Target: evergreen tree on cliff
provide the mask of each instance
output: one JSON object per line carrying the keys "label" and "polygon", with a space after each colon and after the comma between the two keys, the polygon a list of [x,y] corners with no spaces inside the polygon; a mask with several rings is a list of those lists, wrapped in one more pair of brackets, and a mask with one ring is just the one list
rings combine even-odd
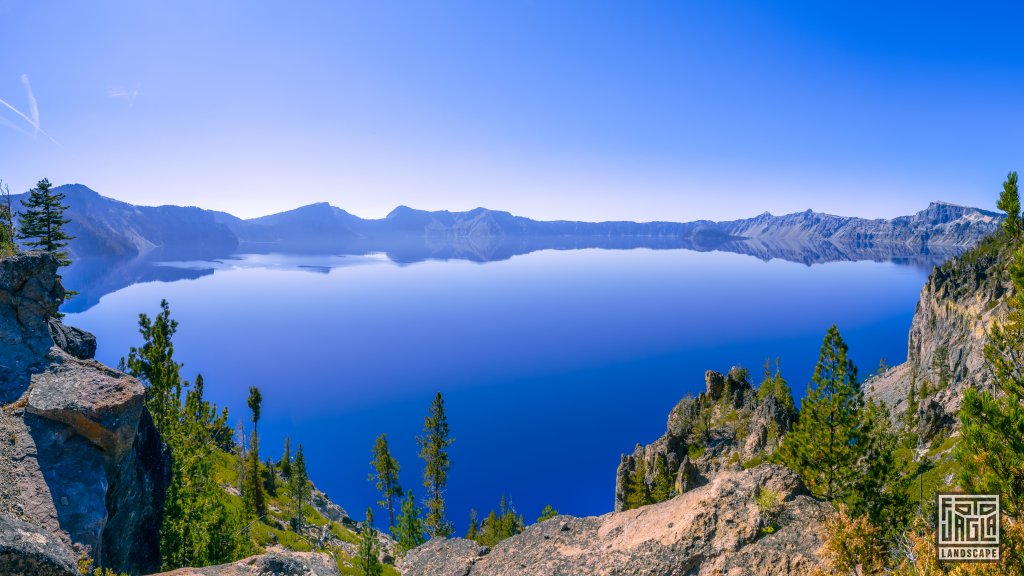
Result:
{"label": "evergreen tree on cliff", "polygon": [[60,266],[70,265],[69,255],[65,249],[72,237],[65,233],[64,227],[71,220],[64,218],[64,212],[68,207],[62,204],[65,198],[64,194],[53,192],[51,183],[45,178],[38,182],[36,188],[30,189],[30,197],[22,203],[25,211],[19,214],[19,229],[18,238],[26,241],[28,247],[45,251],[55,255]]}
{"label": "evergreen tree on cliff", "polygon": [[295,502],[295,512],[293,518],[294,530],[300,533],[304,525],[304,507],[310,500],[311,494],[302,445],[299,443],[292,466],[292,474],[290,478],[290,485],[293,498]]}
{"label": "evergreen tree on cliff", "polygon": [[365,520],[363,524],[360,539],[359,551],[356,561],[356,565],[364,576],[382,576],[383,572],[383,566],[379,559],[377,539],[376,531],[373,526],[373,522],[372,509],[367,507]]}
{"label": "evergreen tree on cliff", "polygon": [[847,355],[848,348],[834,324],[827,332],[807,394],[801,405],[799,421],[793,430],[785,436],[777,454],[785,464],[800,474],[813,494],[831,500],[841,499],[845,497],[857,474],[856,466],[861,448],[858,441],[862,434],[861,412],[864,405],[863,395],[857,379],[857,369]]}
{"label": "evergreen tree on cliff", "polygon": [[248,405],[252,413],[253,431],[250,440],[249,462],[244,495],[246,511],[256,518],[262,519],[266,514],[266,501],[263,486],[262,475],[260,471],[258,424],[261,414],[262,395],[258,387],[253,386],[249,388]]}
{"label": "evergreen tree on cliff", "polygon": [[777,459],[800,474],[809,490],[816,496],[847,505],[855,517],[866,516],[873,526],[881,527],[886,536],[894,536],[906,524],[910,510],[906,495],[909,479],[904,476],[895,459],[898,437],[892,432],[889,416],[884,407],[871,403],[865,404],[864,395],[857,378],[857,369],[848,356],[848,347],[834,324],[827,332],[807,395],[803,401],[796,426],[784,439],[776,454]]}
{"label": "evergreen tree on cliff", "polygon": [[425,542],[424,532],[425,528],[421,519],[421,511],[415,502],[413,491],[408,489],[405,499],[402,504],[402,514],[398,521],[394,535],[399,552],[404,552],[419,546]]}
{"label": "evergreen tree on cliff", "polygon": [[1018,522],[1024,520],[1024,244],[1022,236],[1019,195],[1017,191],[1017,175],[1012,171],[1006,181],[998,206],[1008,212],[1004,225],[1014,251],[1010,271],[1015,293],[1008,299],[1009,313],[1004,322],[994,325],[985,348],[985,358],[991,370],[998,394],[971,388],[966,391],[959,415],[963,430],[955,453],[961,467],[958,477],[960,486],[971,492],[1001,494],[1003,514]]}
{"label": "evergreen tree on cliff", "polygon": [[421,449],[419,454],[425,463],[423,484],[427,489],[426,507],[427,511],[425,523],[428,533],[433,537],[446,537],[452,535],[453,527],[446,519],[445,510],[444,492],[447,482],[450,465],[448,448],[454,441],[449,435],[449,427],[442,395],[438,392],[424,421],[424,435],[416,439]]}
{"label": "evergreen tree on cliff", "polygon": [[281,459],[278,464],[278,466],[285,477],[290,477],[291,473],[291,466],[292,462],[290,444],[290,437],[286,436],[284,444],[284,451]]}
{"label": "evergreen tree on cliff", "polygon": [[1021,207],[1021,203],[1018,188],[1018,176],[1016,171],[1010,171],[1006,180],[1003,184],[1003,190],[997,203],[997,208],[1006,212],[1006,219],[1004,222],[1004,228],[1012,238],[1019,240],[1024,232],[1024,222],[1022,222]]}
{"label": "evergreen tree on cliff", "polygon": [[395,517],[394,502],[396,498],[401,498],[403,491],[399,483],[399,473],[400,467],[398,463],[392,456],[389,449],[386,434],[382,434],[376,439],[373,450],[373,459],[371,463],[375,472],[368,478],[376,483],[376,488],[380,491],[382,500],[377,503],[388,511],[389,518],[389,528],[393,533],[395,529]]}
{"label": "evergreen tree on cliff", "polygon": [[161,301],[161,313],[152,321],[146,314],[140,314],[139,327],[145,343],[139,348],[132,347],[127,360],[122,362],[128,373],[139,379],[146,387],[145,403],[153,417],[156,426],[171,453],[171,475],[164,505],[164,518],[160,530],[160,545],[163,568],[170,569],[186,566],[201,566],[231,561],[244,551],[244,544],[239,536],[239,521],[224,504],[221,491],[212,473],[213,452],[218,448],[216,439],[227,427],[227,411],[218,413],[216,407],[204,399],[204,383],[201,376],[197,376],[195,386],[191,386],[180,378],[181,365],[174,360],[173,336],[177,328],[177,322],[171,318],[167,301]]}
{"label": "evergreen tree on cliff", "polygon": [[146,385],[145,396],[145,403],[153,417],[154,423],[163,436],[167,436],[173,433],[172,426],[177,421],[182,387],[180,372],[181,365],[173,359],[174,347],[172,339],[179,324],[170,317],[169,305],[165,299],[160,302],[161,312],[152,320],[144,313],[139,316],[139,331],[143,338],[143,345],[139,348],[131,347],[126,364],[128,373],[138,378]]}
{"label": "evergreen tree on cliff", "polygon": [[14,255],[17,251],[17,246],[15,240],[16,235],[13,218],[13,213],[9,188],[6,183],[0,181],[0,257],[9,256]]}

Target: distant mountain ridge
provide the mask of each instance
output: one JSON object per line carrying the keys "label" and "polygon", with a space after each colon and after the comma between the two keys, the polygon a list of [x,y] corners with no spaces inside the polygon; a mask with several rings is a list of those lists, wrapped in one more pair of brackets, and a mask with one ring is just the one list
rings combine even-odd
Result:
{"label": "distant mountain ridge", "polygon": [[[914,215],[888,219],[869,219],[831,215],[808,211],[778,216],[768,213],[733,221],[651,222],[609,221],[604,222],[540,221],[482,207],[463,212],[426,211],[400,206],[381,219],[364,219],[324,202],[262,217],[242,219],[224,212],[177,206],[137,206],[103,196],[79,183],[54,188],[67,196],[72,255],[81,258],[135,257],[159,250],[166,259],[181,254],[194,258],[222,256],[238,251],[288,251],[361,254],[382,251],[403,262],[434,258],[460,258],[485,261],[541,249],[604,248],[684,248],[696,250],[722,250],[753,255],[763,259],[780,258],[808,263],[841,259],[885,259],[887,254],[899,257],[967,249],[998,228],[1002,215],[981,209],[936,202]],[[28,194],[14,196],[16,208]]]}

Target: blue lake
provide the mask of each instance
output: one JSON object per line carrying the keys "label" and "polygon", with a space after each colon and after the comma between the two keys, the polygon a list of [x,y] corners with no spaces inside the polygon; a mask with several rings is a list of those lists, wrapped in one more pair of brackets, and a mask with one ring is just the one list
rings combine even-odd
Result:
{"label": "blue lake", "polygon": [[805,392],[826,328],[837,323],[863,376],[875,370],[883,357],[891,366],[905,360],[907,333],[927,267],[868,261],[807,265],[722,252],[591,249],[535,252],[495,262],[431,261],[400,265],[381,255],[349,256],[241,255],[213,262],[168,262],[160,265],[169,279],[178,271],[205,270],[192,279],[140,282],[94,298],[94,306],[68,314],[66,321],[98,335],[98,359],[112,366],[140,341],[137,330],[138,313],[155,314],[163,297],[180,323],[175,353],[189,379],[202,372],[210,400],[230,407],[233,423],[248,418],[245,397],[251,384],[263,389],[262,450],[278,459],[286,435],[305,446],[312,480],[356,518],[378,498],[367,477],[374,438],[385,431],[401,466],[401,482],[423,494],[415,441],[433,394],[443,392],[454,438],[448,500],[450,517],[463,532],[471,507],[485,514],[504,492],[530,523],[548,502],[565,514],[590,515],[611,511],[619,455],[662,434],[669,411],[684,394],[702,392],[704,370],[746,365],[759,380],[765,357],[780,357],[783,373],[798,396]]}

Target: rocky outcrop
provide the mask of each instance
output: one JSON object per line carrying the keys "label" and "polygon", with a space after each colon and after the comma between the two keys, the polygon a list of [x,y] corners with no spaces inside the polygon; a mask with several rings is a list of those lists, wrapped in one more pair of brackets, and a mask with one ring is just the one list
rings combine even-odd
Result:
{"label": "rocky outcrop", "polygon": [[[1007,310],[1005,301],[1013,286],[1005,270],[1011,254],[1004,235],[1000,233],[987,239],[974,249],[935,268],[922,290],[909,333],[907,361],[867,380],[864,387],[867,395],[886,404],[895,418],[902,419],[908,410],[914,411],[917,430],[926,441],[934,437],[941,431],[954,429],[959,425],[956,419],[966,388],[973,387],[984,389],[992,387],[991,375],[984,359],[984,348],[993,323],[1005,318]],[[914,406],[908,406],[910,388],[914,389]]]}
{"label": "rocky outcrop", "polygon": [[[821,548],[825,521],[835,512],[831,505],[808,496],[797,474],[781,466],[764,464],[749,470],[723,472],[708,483],[660,504],[588,518],[557,517],[535,525],[487,550],[463,539],[433,541],[400,557],[397,567],[404,576],[516,576],[564,574],[610,575],[615,574],[643,574],[708,576],[723,574],[764,575],[806,575],[822,564],[816,552]],[[766,511],[755,496],[769,491],[782,502],[777,509]]]}
{"label": "rocky outcrop", "polygon": [[0,259],[0,402],[7,403],[17,399],[28,384],[29,375],[45,362],[45,358],[53,343],[48,327],[48,319],[53,317],[59,303],[63,301],[65,292],[56,275],[57,265],[54,259],[42,253],[26,253],[16,257]]}
{"label": "rocky outcrop", "polygon": [[77,576],[76,561],[71,552],[58,537],[37,525],[0,513],[0,574],[48,576]]}
{"label": "rocky outcrop", "polygon": [[185,568],[163,573],[155,576],[341,576],[336,564],[331,557],[325,554],[305,552],[277,551],[251,557],[228,564],[198,568]]}
{"label": "rocky outcrop", "polygon": [[742,466],[756,463],[772,453],[791,426],[792,415],[778,398],[753,388],[746,370],[735,367],[725,375],[709,370],[705,375],[705,392],[695,397],[689,396],[680,401],[670,414],[665,434],[650,445],[637,447],[632,454],[622,456],[616,475],[614,510],[621,511],[626,507],[631,479],[635,474],[642,459],[647,485],[654,485],[658,459],[663,457],[673,481],[675,493],[683,493],[707,482],[722,470],[740,470]]}
{"label": "rocky outcrop", "polygon": [[[6,378],[0,422],[0,514],[32,530],[0,531],[0,549],[17,550],[18,540],[7,535],[29,533],[50,535],[43,548],[54,566],[64,566],[63,559],[89,555],[97,565],[132,574],[154,571],[159,565],[158,534],[168,473],[168,459],[157,432],[143,405],[144,389],[137,380],[89,359],[80,359],[55,346],[50,330],[80,343],[92,340],[91,335],[50,322],[64,296],[53,258],[44,254],[29,253],[0,261],[0,277],[11,280],[0,284],[0,335],[8,345],[0,349],[0,364],[17,366],[21,372]],[[78,344],[70,345],[65,337],[64,346],[88,356]]]}
{"label": "rocky outcrop", "polygon": [[96,352],[97,344],[95,336],[81,329],[64,325],[61,321],[55,318],[51,318],[48,325],[50,334],[54,344],[59,348],[74,357],[85,360],[94,358]]}

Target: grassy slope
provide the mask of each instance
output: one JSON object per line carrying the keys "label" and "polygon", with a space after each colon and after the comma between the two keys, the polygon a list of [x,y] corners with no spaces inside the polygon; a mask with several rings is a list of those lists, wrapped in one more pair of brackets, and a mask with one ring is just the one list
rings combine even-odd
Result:
{"label": "grassy slope", "polygon": [[[313,551],[313,543],[291,530],[280,528],[288,525],[295,502],[287,490],[280,487],[275,495],[266,495],[269,513],[267,519],[254,525],[252,529],[253,539],[261,552],[274,545],[278,545],[290,550],[299,551]],[[351,553],[358,547],[359,534],[337,522],[330,521],[310,506],[305,505],[305,516],[307,525],[321,527],[328,524],[333,538],[319,551],[327,553],[335,558],[339,569],[343,575],[360,575],[361,571],[354,566]],[[238,486],[238,473],[235,466],[236,456],[217,450],[214,457],[213,474],[218,484],[225,487],[224,498],[230,508],[241,515],[242,509],[242,499],[227,488]],[[398,573],[391,565],[384,565],[384,576],[398,576]]]}

